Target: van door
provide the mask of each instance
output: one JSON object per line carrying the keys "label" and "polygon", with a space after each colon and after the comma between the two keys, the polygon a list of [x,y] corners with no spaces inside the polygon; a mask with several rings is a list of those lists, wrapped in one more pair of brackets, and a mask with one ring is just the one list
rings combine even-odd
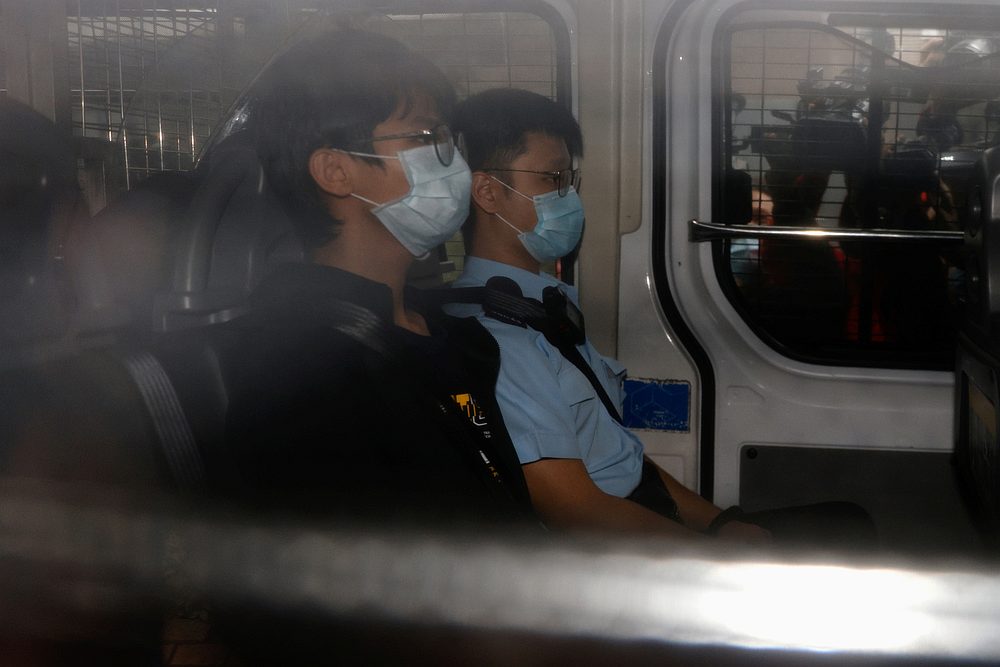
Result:
{"label": "van door", "polygon": [[996,5],[929,2],[860,3],[831,0],[804,5],[718,0],[661,8],[656,40],[649,54],[652,96],[647,121],[651,139],[649,225],[623,243],[622,267],[648,241],[647,288],[623,269],[622,292],[653,292],[662,313],[664,330],[684,338],[700,378],[701,490],[723,506],[740,502],[747,509],[833,499],[855,500],[871,511],[884,534],[902,544],[917,537],[907,522],[922,522],[921,539],[951,540],[964,515],[948,461],[952,447],[955,327],[965,302],[961,218],[975,159],[997,140],[1000,83],[1000,9]]}

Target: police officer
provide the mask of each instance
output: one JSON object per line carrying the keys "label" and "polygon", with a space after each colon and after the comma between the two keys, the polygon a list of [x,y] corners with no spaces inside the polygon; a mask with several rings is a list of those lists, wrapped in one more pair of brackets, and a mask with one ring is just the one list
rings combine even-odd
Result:
{"label": "police officer", "polygon": [[[601,356],[586,339],[574,348],[591,371],[577,365],[540,331],[486,316],[481,308],[455,307],[457,312],[475,312],[499,343],[502,360],[496,395],[521,462],[534,506],[548,526],[695,537],[706,532],[745,541],[768,540],[768,531],[740,521],[736,510],[726,513],[683,486],[644,455],[642,444],[620,421],[624,368],[615,360]],[[540,270],[544,263],[550,263],[572,252],[581,239],[585,214],[576,190],[580,175],[574,164],[583,151],[579,125],[565,108],[537,94],[515,89],[499,89],[482,92],[459,104],[454,125],[463,138],[472,172],[472,211],[464,229],[468,256],[457,287],[483,286],[496,275],[515,281],[525,297],[541,300],[547,287],[561,290],[573,305],[577,301],[576,290]]]}

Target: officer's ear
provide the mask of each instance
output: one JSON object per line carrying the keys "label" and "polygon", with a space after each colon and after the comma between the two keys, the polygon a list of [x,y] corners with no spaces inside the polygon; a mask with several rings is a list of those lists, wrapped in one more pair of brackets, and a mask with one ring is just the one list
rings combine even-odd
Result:
{"label": "officer's ear", "polygon": [[500,184],[496,182],[495,178],[483,172],[477,171],[472,173],[472,198],[477,207],[488,214],[493,214],[497,212],[498,208],[498,188],[503,188]]}
{"label": "officer's ear", "polygon": [[310,175],[317,185],[323,192],[340,197],[345,197],[353,192],[354,172],[354,161],[350,156],[343,152],[326,148],[321,148],[316,150],[310,155],[308,165]]}

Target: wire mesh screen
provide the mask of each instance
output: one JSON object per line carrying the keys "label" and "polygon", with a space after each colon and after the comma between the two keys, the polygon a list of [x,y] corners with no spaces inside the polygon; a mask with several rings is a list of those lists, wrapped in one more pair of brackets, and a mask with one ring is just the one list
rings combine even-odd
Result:
{"label": "wire mesh screen", "polygon": [[460,98],[494,87],[515,87],[527,89],[552,98],[556,96],[556,61],[555,46],[551,27],[541,17],[526,13],[481,13],[477,14],[446,14],[390,15],[372,16],[362,27],[394,37],[439,66],[453,83]]}
{"label": "wire mesh screen", "polygon": [[556,61],[551,28],[539,17],[526,13],[428,14],[344,13],[331,6],[324,9],[271,2],[263,12],[258,2],[171,3],[160,0],[132,0],[126,8],[120,0],[77,3],[68,18],[74,128],[76,135],[116,143],[127,187],[154,172],[191,169],[206,142],[235,99],[278,48],[305,25],[311,30],[350,25],[391,35],[442,67],[462,97],[489,87],[517,85],[554,97]]}
{"label": "wire mesh screen", "polygon": [[[176,0],[70,0],[68,26],[72,84],[71,99],[74,131],[99,158],[89,161],[83,180],[95,213],[117,188],[131,188],[155,172],[191,170],[221,124],[236,119],[230,130],[239,125],[239,112],[231,107],[272,56],[297,35],[350,26],[388,35],[430,59],[444,71],[461,98],[488,88],[516,86],[555,98],[557,87],[557,52],[552,27],[537,15],[521,12],[415,13],[410,9],[393,12],[385,2],[379,10],[343,9],[336,2],[319,5],[290,0],[262,4],[249,0],[202,0],[201,4]],[[459,235],[447,243],[445,280],[454,278],[462,267],[464,249]]]}
{"label": "wire mesh screen", "polygon": [[224,111],[226,86],[219,52],[218,9],[212,5],[198,8],[140,5],[126,12],[117,1],[77,6],[77,13],[68,17],[69,47],[73,63],[72,75],[76,82],[71,91],[74,129],[78,136],[100,139],[116,144],[127,187],[153,172],[187,170],[193,166],[197,153]]}
{"label": "wire mesh screen", "polygon": [[[730,111],[725,120],[725,173],[747,172],[753,185],[749,192],[727,188],[725,197],[750,197],[751,209],[725,202],[724,210],[752,210],[750,225],[913,230],[958,230],[974,164],[984,149],[1000,140],[1000,34],[930,28],[829,26],[806,27],[797,25],[743,28],[731,31],[725,74]],[[962,263],[955,247],[918,244],[755,239],[726,242],[723,249],[732,295],[748,320],[769,339],[793,352],[826,361],[950,365],[953,349],[955,316],[961,304]]]}

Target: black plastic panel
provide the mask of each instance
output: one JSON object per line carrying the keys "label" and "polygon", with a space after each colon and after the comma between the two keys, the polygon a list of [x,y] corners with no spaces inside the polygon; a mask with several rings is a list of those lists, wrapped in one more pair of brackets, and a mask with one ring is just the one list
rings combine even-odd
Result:
{"label": "black plastic panel", "polygon": [[740,506],[751,511],[829,501],[851,501],[865,508],[874,519],[883,547],[892,550],[927,552],[971,551],[980,548],[980,541],[960,495],[950,452],[920,452],[801,447],[747,444],[742,447],[740,463]]}

